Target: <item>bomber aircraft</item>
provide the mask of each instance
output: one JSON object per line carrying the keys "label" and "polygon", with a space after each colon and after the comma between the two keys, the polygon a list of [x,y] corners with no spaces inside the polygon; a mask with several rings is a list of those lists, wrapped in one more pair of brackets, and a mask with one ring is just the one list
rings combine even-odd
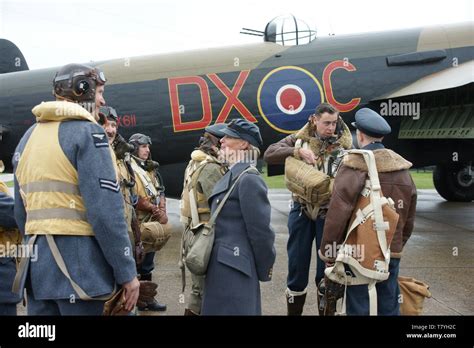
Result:
{"label": "bomber aircraft", "polygon": [[[264,31],[245,29],[246,33],[264,37],[261,43],[119,59],[89,63],[102,69],[108,80],[105,92],[106,102],[119,112],[119,132],[126,138],[137,132],[151,135],[153,153],[160,164],[168,196],[179,197],[184,169],[203,129],[210,124],[226,122],[239,117],[258,124],[262,132],[265,147],[302,127],[320,102],[329,102],[339,109],[344,120],[351,123],[358,108],[368,107],[378,111],[391,124],[392,132],[383,142],[412,162],[415,167],[435,165],[434,182],[439,195],[450,201],[474,201],[474,22],[382,32],[320,37],[301,21],[293,18],[295,25],[288,31],[288,17],[278,17],[268,23]],[[52,100],[52,80],[59,67],[29,71],[26,60],[16,45],[5,39],[0,39],[0,158],[11,171],[11,159],[21,136],[36,121],[30,110],[42,101]],[[283,168],[268,166],[269,175],[281,173]]]}

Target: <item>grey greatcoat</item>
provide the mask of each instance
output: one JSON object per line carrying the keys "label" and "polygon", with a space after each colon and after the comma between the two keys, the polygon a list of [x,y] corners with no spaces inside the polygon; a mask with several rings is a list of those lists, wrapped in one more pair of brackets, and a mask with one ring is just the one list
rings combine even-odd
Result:
{"label": "grey greatcoat", "polygon": [[[220,213],[216,221],[214,244],[205,281],[203,301],[201,315],[261,315],[260,281],[270,281],[276,254],[274,246],[275,234],[270,225],[271,209],[267,194],[267,188],[263,180],[258,173],[253,171],[244,174],[234,189]],[[223,177],[216,185],[209,200],[213,212],[240,173],[249,167],[249,163],[236,163]]]}

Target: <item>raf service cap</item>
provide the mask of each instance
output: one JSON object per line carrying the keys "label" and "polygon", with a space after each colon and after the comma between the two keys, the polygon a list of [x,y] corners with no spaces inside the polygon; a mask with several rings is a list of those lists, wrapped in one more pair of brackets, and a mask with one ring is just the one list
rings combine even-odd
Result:
{"label": "raf service cap", "polygon": [[226,128],[227,124],[223,123],[218,123],[220,124],[215,124],[207,127],[205,128],[205,132],[210,134],[220,139],[221,137],[222,139],[225,135],[226,134],[221,131],[225,128]]}
{"label": "raf service cap", "polygon": [[355,117],[355,122],[351,123],[353,127],[354,127],[363,133],[371,137],[380,138],[388,134],[392,131],[390,126],[385,119],[376,112],[370,109],[366,108],[362,108],[356,112]]}
{"label": "raf service cap", "polygon": [[254,124],[242,119],[234,119],[221,131],[228,136],[245,140],[249,142],[252,145],[258,148],[262,146],[263,144],[262,138],[258,127]]}

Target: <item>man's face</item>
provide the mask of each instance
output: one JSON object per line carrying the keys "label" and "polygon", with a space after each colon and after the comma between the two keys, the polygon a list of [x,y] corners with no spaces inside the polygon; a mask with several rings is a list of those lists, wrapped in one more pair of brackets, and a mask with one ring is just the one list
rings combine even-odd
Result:
{"label": "man's face", "polygon": [[150,149],[148,144],[144,144],[146,145],[139,145],[138,152],[138,157],[142,160],[147,160],[149,156],[150,152]]}
{"label": "man's face", "polygon": [[108,138],[110,144],[113,142],[117,133],[117,123],[114,121],[109,119],[103,126]]}
{"label": "man's face", "polygon": [[95,117],[98,118],[99,112],[100,107],[107,105],[106,104],[103,94],[104,94],[105,85],[99,85],[96,87],[95,104]]}
{"label": "man's face", "polygon": [[220,156],[222,160],[228,163],[234,163],[238,158],[238,154],[245,149],[248,148],[248,142],[242,139],[238,138],[231,137],[227,135],[220,140],[221,145],[220,150]]}
{"label": "man's face", "polygon": [[334,135],[337,124],[338,118],[338,113],[331,114],[327,112],[326,112],[319,116],[315,116],[313,120],[313,124],[317,127],[317,132],[320,137],[326,138]]}

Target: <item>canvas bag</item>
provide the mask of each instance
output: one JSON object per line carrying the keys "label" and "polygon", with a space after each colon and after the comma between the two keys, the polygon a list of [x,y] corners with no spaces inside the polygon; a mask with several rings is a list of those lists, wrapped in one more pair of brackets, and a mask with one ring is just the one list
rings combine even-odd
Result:
{"label": "canvas bag", "polygon": [[421,315],[423,308],[425,298],[430,298],[431,294],[429,290],[429,286],[423,282],[410,277],[399,276],[398,280],[402,302],[400,304],[400,315]]}

